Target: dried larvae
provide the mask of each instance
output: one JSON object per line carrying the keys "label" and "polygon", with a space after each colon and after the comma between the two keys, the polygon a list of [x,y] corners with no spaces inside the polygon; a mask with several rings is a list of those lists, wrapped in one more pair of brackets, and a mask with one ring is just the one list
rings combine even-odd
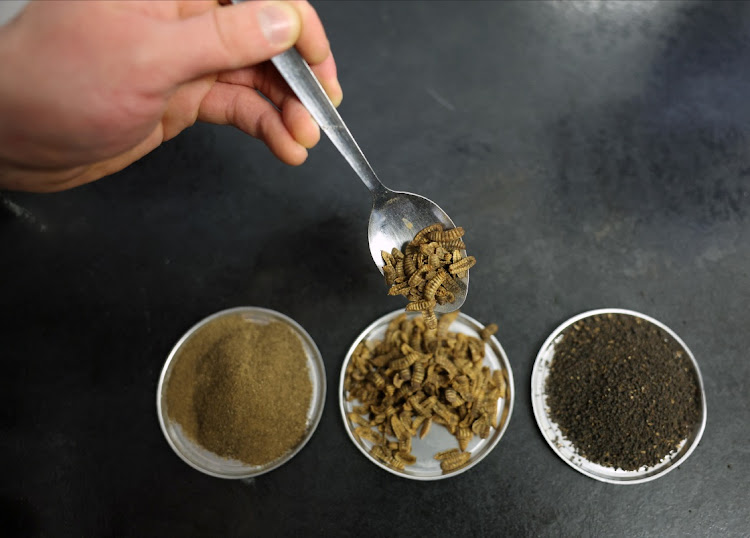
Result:
{"label": "dried larvae", "polygon": [[398,470],[403,470],[406,464],[403,459],[395,457],[392,450],[382,445],[374,445],[370,451],[371,455],[380,461]]}
{"label": "dried larvae", "polygon": [[453,449],[444,450],[437,453],[433,456],[434,460],[443,461],[451,459],[461,454],[461,451],[458,449],[453,448]]}
{"label": "dried larvae", "polygon": [[471,452],[460,452],[457,454],[451,455],[450,457],[443,459],[440,463],[441,468],[444,474],[458,469],[462,467],[468,463],[471,457]]}
{"label": "dried larvae", "polygon": [[476,258],[473,256],[468,256],[448,265],[448,271],[450,274],[458,276],[460,278],[466,275],[467,271],[476,264]]}
{"label": "dried larvae", "polygon": [[474,438],[486,439],[498,425],[498,406],[501,398],[507,398],[507,379],[503,370],[492,370],[483,363],[486,341],[498,328],[489,324],[477,337],[450,331],[450,325],[458,317],[458,312],[440,316],[433,329],[420,317],[403,313],[389,322],[382,340],[365,342],[357,346],[347,366],[344,383],[347,401],[356,401],[357,405],[347,416],[357,439],[369,445],[374,458],[397,469],[416,463],[411,451],[413,437],[426,438],[434,424],[441,425],[454,435],[458,447],[440,453],[436,458],[445,461],[444,472],[460,468],[468,461],[469,447]]}
{"label": "dried larvae", "polygon": [[419,300],[411,302],[406,305],[406,311],[421,311],[434,308],[436,304],[436,300]]}
{"label": "dried larvae", "polygon": [[436,242],[443,243],[454,241],[459,239],[464,236],[464,229],[462,227],[458,227],[448,230],[437,230],[429,232],[425,235],[432,241]]}
{"label": "dried larvae", "polygon": [[395,248],[391,252],[381,251],[383,262],[383,274],[391,296],[404,296],[408,299],[407,310],[422,312],[428,328],[434,329],[437,321],[433,311],[436,305],[452,304],[461,288],[458,281],[468,275],[468,271],[477,262],[473,256],[466,256],[464,252],[466,247],[462,239],[465,233],[463,228],[444,229],[442,224],[436,223],[419,231],[411,242],[406,245],[403,252]]}

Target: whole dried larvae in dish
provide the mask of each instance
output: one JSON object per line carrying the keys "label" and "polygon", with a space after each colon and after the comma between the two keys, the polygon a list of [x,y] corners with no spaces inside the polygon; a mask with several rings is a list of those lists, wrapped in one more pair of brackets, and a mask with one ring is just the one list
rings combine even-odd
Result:
{"label": "whole dried larvae in dish", "polygon": [[477,337],[449,331],[449,327],[460,313],[456,312],[440,316],[436,329],[428,329],[423,318],[402,313],[390,322],[382,340],[361,342],[354,351],[345,373],[344,387],[347,401],[358,401],[347,417],[356,436],[371,443],[370,453],[374,458],[398,470],[416,462],[411,447],[414,436],[425,438],[434,423],[445,427],[456,439],[458,446],[436,454],[444,473],[456,470],[469,462],[471,455],[467,448],[474,436],[484,439],[498,426],[498,400],[506,397],[507,383],[503,370],[493,370],[483,364],[486,343],[497,329],[496,324],[488,325]]}

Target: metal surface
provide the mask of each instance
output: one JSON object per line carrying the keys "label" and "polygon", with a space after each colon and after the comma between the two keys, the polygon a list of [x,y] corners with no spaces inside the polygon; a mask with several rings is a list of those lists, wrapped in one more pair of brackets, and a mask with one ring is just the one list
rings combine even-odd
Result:
{"label": "metal surface", "polygon": [[[585,475],[600,481],[615,484],[637,484],[650,481],[665,475],[679,466],[692,454],[700,441],[706,425],[706,402],[702,376],[694,355],[682,340],[672,330],[662,323],[646,315],[626,309],[597,309],[574,316],[559,326],[547,339],[539,351],[532,372],[531,383],[532,405],[537,424],[547,442],[556,454],[572,467]],[[568,327],[581,320],[589,317],[608,313],[634,316],[659,327],[675,339],[690,359],[700,388],[701,402],[701,412],[700,419],[689,436],[682,442],[674,452],[664,458],[659,464],[632,471],[627,471],[604,466],[592,462],[578,454],[572,443],[565,438],[557,424],[550,418],[545,395],[545,385],[551,363],[554,358],[555,345]]]}
{"label": "metal surface", "polygon": [[[357,346],[363,341],[381,340],[390,321],[405,311],[398,310],[384,316],[375,321],[360,334],[348,350],[341,369],[338,394],[341,417],[349,437],[356,447],[374,464],[391,473],[404,478],[423,481],[439,480],[456,476],[467,471],[481,462],[496,447],[506,430],[512,414],[515,391],[511,367],[505,351],[495,337],[491,337],[485,348],[486,353],[483,364],[494,370],[499,369],[504,372],[507,385],[507,396],[498,400],[499,428],[492,428],[490,436],[484,440],[474,435],[466,450],[473,453],[468,464],[454,471],[443,473],[440,467],[440,462],[433,458],[434,454],[440,451],[459,447],[456,439],[445,427],[434,423],[425,439],[412,438],[412,454],[417,457],[417,463],[406,466],[404,470],[394,469],[370,455],[371,442],[361,439],[354,435],[353,430],[356,426],[351,423],[347,416],[359,402],[355,401],[348,401],[344,385],[346,369]],[[485,326],[468,316],[461,313],[451,326],[450,331],[476,336]],[[410,313],[411,318],[419,314]]]}
{"label": "metal surface", "polygon": [[[162,431],[170,446],[180,458],[192,467],[206,474],[221,478],[238,479],[255,477],[276,469],[290,460],[306,445],[316,429],[323,411],[326,389],[325,371],[320,353],[315,343],[306,331],[295,321],[281,313],[268,309],[253,307],[238,307],[218,312],[204,319],[189,329],[175,345],[169,355],[162,370],[157,389],[157,414]],[[294,331],[299,338],[306,355],[308,369],[313,390],[307,416],[306,432],[299,444],[279,458],[264,465],[251,465],[240,461],[224,458],[205,449],[186,436],[180,425],[170,419],[166,405],[166,391],[177,353],[195,332],[206,325],[225,317],[239,315],[248,322],[265,324],[273,322],[281,322]]]}
{"label": "metal surface", "polygon": [[[387,188],[381,183],[342,119],[306,62],[294,48],[272,58],[272,62],[312,116],[371,192],[373,200],[368,229],[368,240],[371,257],[382,274],[383,262],[381,251],[391,252],[393,248],[402,249],[421,229],[438,222],[449,228],[456,227],[449,216],[434,202],[417,194],[395,191]],[[437,305],[434,310],[439,313],[451,312],[462,306],[468,293],[469,275],[468,270],[465,277],[456,280],[455,301],[444,305]],[[467,256],[465,249],[461,255]]]}

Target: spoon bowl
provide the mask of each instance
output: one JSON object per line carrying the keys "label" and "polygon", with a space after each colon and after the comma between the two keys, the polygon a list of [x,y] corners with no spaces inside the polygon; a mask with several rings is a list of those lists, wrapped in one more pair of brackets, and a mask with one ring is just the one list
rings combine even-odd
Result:
{"label": "spoon bowl", "polygon": [[[371,192],[373,199],[368,231],[369,247],[373,260],[382,274],[384,263],[380,251],[390,252],[394,248],[401,250],[423,228],[439,222],[446,228],[455,228],[453,221],[437,204],[420,195],[396,191],[386,188],[380,181],[312,71],[296,49],[292,48],[272,58],[273,64],[314,119]],[[455,280],[458,285],[454,302],[436,306],[434,310],[438,313],[451,312],[461,307],[467,297],[469,278],[467,270],[465,277]]]}
{"label": "spoon bowl", "polygon": [[[381,251],[391,252],[393,248],[403,251],[405,245],[413,239],[417,232],[435,223],[441,223],[446,229],[455,228],[453,221],[437,204],[422,196],[412,193],[393,191],[384,187],[384,192],[373,196],[373,206],[370,216],[368,230],[368,238],[371,255],[377,267],[383,274],[383,262]],[[461,307],[465,301],[468,289],[469,276],[468,271],[464,278],[455,280],[458,286],[453,303],[435,306],[434,310],[438,313],[445,313],[453,311]],[[462,255],[466,257],[466,252],[462,250]]]}

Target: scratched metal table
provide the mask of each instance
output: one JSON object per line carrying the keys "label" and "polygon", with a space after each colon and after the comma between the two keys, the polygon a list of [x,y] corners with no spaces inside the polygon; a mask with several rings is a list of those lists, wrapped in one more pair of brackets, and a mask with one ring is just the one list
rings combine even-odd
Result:
{"label": "scratched metal table", "polygon": [[[515,410],[503,440],[480,465],[450,480],[424,483],[397,478],[372,464],[350,442],[339,418],[335,388],[346,349],[365,326],[399,306],[388,296],[367,252],[366,228],[370,196],[325,139],[301,168],[283,166],[259,143],[230,128],[197,125],[125,171],[91,185],[54,195],[3,193],[0,214],[0,462],[0,515],[7,534],[30,536],[446,535],[575,536],[746,535],[750,513],[749,397],[750,299],[750,3],[569,2],[397,3],[316,2],[336,53],[345,98],[340,111],[383,180],[390,187],[419,192],[437,201],[467,231],[471,252],[478,258],[464,312],[485,323],[496,322],[516,380]],[[647,485],[619,486],[596,482],[565,465],[543,440],[531,412],[529,383],[534,356],[552,329],[572,315],[598,307],[631,308],[671,326],[695,352],[707,386],[708,424],[701,444],[679,469]],[[329,390],[322,422],[309,444],[289,464],[249,483],[211,478],[189,468],[170,450],[159,429],[155,407],[157,376],[172,345],[194,322],[213,312],[242,304],[276,309],[294,318],[314,337],[324,357]]]}

